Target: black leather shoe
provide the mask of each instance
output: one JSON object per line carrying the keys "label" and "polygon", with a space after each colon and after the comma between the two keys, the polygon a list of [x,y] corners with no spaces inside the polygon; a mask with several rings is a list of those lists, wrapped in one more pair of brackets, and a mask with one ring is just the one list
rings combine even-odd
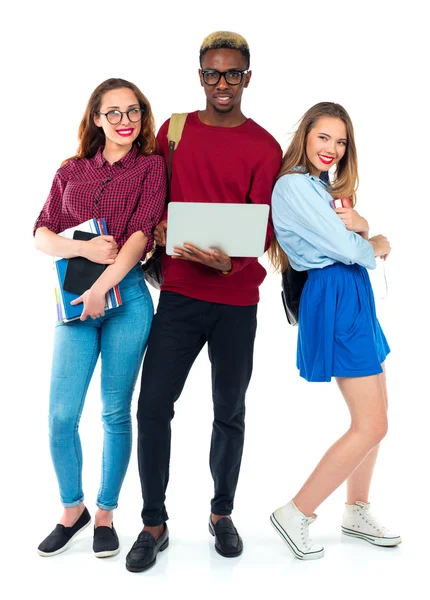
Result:
{"label": "black leather shoe", "polygon": [[88,509],[85,507],[84,511],[76,522],[72,527],[66,527],[58,523],[55,528],[41,543],[38,548],[39,555],[44,556],[54,556],[66,550],[70,545],[73,539],[90,524],[91,518]]}
{"label": "black leather shoe", "polygon": [[210,515],[209,520],[209,531],[215,538],[215,549],[222,557],[237,557],[243,552],[243,544],[242,540],[233,524],[232,520],[228,517],[224,517],[218,520],[216,524],[213,523]]}
{"label": "black leather shoe", "polygon": [[155,540],[152,534],[147,531],[142,531],[133,545],[126,558],[126,569],[132,572],[142,572],[148,569],[154,565],[156,561],[156,557],[159,551],[165,550],[169,544],[169,533],[167,524],[164,524],[165,529],[160,537]]}
{"label": "black leather shoe", "polygon": [[93,552],[96,557],[101,558],[112,556],[116,555],[119,551],[119,540],[115,529],[112,523],[112,528],[105,526],[99,526],[94,528],[93,547]]}

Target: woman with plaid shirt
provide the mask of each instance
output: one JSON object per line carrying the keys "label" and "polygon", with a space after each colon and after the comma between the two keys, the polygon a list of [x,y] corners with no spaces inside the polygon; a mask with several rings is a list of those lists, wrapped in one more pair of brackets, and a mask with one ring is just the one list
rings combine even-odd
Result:
{"label": "woman with plaid shirt", "polygon": [[[156,145],[154,122],[149,101],[135,85],[122,79],[109,79],[98,86],[91,96],[79,128],[79,147],[76,156],[65,161],[55,176],[50,193],[34,227],[36,248],[52,256],[70,258],[79,256],[107,266],[100,277],[75,303],[84,303],[81,318],[68,323],[58,322],[56,326],[50,395],[49,422],[50,447],[64,511],[60,521],[50,535],[39,545],[38,552],[43,556],[55,555],[67,549],[74,537],[90,523],[91,517],[85,505],[82,487],[82,453],[78,428],[87,390],[99,355],[102,359],[101,380],[102,412],[104,435],[101,482],[97,498],[93,550],[97,557],[111,556],[119,552],[119,542],[112,521],[122,483],[128,466],[132,446],[130,408],[133,391],[150,330],[153,314],[152,300],[143,278],[140,262],[153,245],[153,232],[161,217],[166,197],[166,172],[163,158],[154,154]],[[88,220],[104,217],[110,235],[102,235],[87,241],[68,239],[57,234]],[[104,314],[105,293],[117,283],[120,290],[123,305]]]}

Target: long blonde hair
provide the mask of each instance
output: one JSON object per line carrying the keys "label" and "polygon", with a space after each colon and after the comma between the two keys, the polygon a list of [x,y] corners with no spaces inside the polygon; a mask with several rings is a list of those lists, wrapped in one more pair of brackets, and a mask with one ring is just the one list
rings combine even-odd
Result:
{"label": "long blonde hair", "polygon": [[[333,179],[329,185],[329,191],[333,198],[349,197],[353,207],[356,202],[356,192],[358,185],[358,163],[352,122],[347,112],[341,105],[330,102],[321,102],[310,108],[303,116],[300,121],[297,129],[283,158],[278,178],[295,171],[300,167],[310,173],[312,172],[312,166],[306,154],[306,146],[308,134],[314,127],[318,119],[322,117],[330,117],[342,120],[346,126],[347,134],[347,142],[345,154],[336,166],[336,170]],[[269,259],[276,271],[283,272],[290,267],[288,257],[274,236],[268,252]]]}

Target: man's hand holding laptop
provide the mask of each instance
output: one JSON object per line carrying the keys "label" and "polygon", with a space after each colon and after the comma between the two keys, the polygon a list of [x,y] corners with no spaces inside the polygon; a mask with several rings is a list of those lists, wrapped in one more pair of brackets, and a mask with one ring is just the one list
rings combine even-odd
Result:
{"label": "man's hand holding laptop", "polygon": [[183,248],[174,247],[175,254],[171,258],[181,258],[188,261],[197,262],[216,269],[224,273],[230,272],[232,265],[230,257],[222,253],[216,249],[212,249],[207,252],[205,252],[195,247],[190,244],[184,243]]}
{"label": "man's hand holding laptop", "polygon": [[[175,254],[171,258],[179,258],[193,262],[197,262],[216,269],[224,273],[228,273],[231,269],[232,265],[230,257],[213,248],[208,252],[203,251],[190,244],[185,243],[183,248],[174,247]],[[167,221],[161,221],[154,231],[154,237],[157,244],[161,246],[166,246],[166,241]]]}
{"label": "man's hand holding laptop", "polygon": [[165,220],[160,222],[157,226],[154,231],[154,238],[157,244],[161,246],[166,246],[166,242],[167,220]]}

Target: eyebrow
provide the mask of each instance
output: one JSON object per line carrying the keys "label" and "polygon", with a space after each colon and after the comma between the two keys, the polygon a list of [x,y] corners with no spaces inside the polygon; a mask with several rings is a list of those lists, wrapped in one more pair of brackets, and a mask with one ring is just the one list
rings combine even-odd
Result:
{"label": "eyebrow", "polygon": [[[119,111],[120,107],[118,106],[110,106],[105,110],[112,109],[118,109]],[[130,105],[129,104],[128,108],[133,108],[131,107],[139,106],[138,102]]]}
{"label": "eyebrow", "polygon": [[[322,132],[321,132],[317,135],[323,135],[331,139],[331,136],[329,134]],[[347,139],[345,138],[339,138],[338,142],[339,141],[345,141],[346,143]]]}

